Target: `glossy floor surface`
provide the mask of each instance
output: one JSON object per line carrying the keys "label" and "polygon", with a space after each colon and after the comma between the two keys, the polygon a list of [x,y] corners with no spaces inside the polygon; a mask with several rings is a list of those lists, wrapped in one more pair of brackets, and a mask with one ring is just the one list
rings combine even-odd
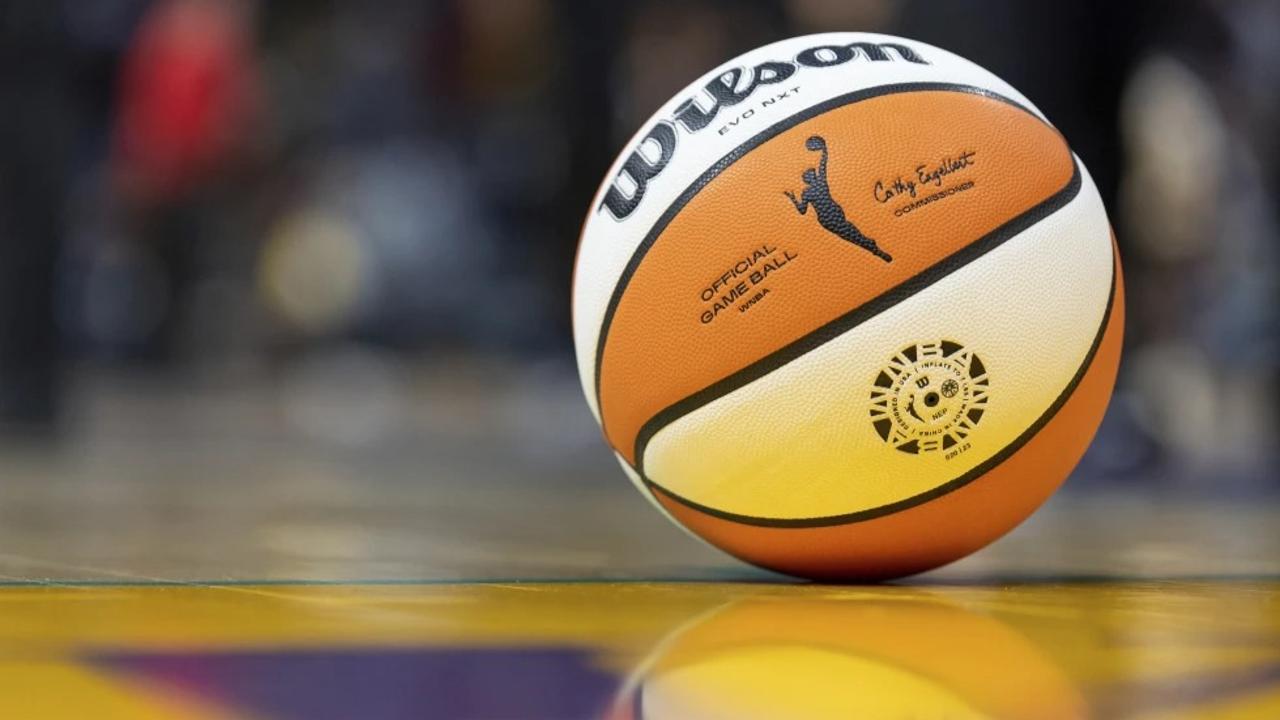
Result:
{"label": "glossy floor surface", "polygon": [[670,527],[625,481],[583,417],[575,390],[462,405],[451,393],[477,395],[455,380],[406,403],[404,408],[448,407],[448,415],[398,409],[393,437],[371,442],[335,442],[324,427],[303,431],[262,406],[262,396],[198,390],[152,402],[137,388],[91,402],[62,443],[0,449],[0,718],[236,718],[270,720],[676,718],[689,719],[887,718],[904,720],[1100,718],[1280,718],[1280,504],[1273,498],[1226,499],[1226,493],[1150,481],[1104,485],[1079,477],[1027,523],[995,545],[947,568],[887,586],[841,587],[799,583],[742,567]]}
{"label": "glossy floor surface", "polygon": [[476,718],[1148,718],[1280,718],[1280,582],[1229,579],[1223,581],[1016,583],[994,586],[830,587],[760,583],[581,583],[91,586],[52,584],[0,591],[0,717],[369,719]]}

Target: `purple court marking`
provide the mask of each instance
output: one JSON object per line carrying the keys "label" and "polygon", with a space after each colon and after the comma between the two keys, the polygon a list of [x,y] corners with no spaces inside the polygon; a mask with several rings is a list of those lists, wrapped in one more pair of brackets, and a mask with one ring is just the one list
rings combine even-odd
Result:
{"label": "purple court marking", "polygon": [[143,678],[214,705],[274,720],[400,720],[521,718],[555,720],[599,717],[608,706],[619,680],[596,667],[589,652],[571,648],[432,648],[162,653],[113,653],[90,656],[89,664],[114,674]]}

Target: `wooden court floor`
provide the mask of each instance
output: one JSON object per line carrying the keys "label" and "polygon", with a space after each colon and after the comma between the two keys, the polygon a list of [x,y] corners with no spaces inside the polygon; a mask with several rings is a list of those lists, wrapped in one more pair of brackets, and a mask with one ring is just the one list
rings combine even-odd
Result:
{"label": "wooden court floor", "polygon": [[[241,718],[257,720],[504,718],[886,718],[914,720],[985,718],[1280,718],[1280,506],[1274,498],[1244,498],[1144,480],[1105,486],[1077,481],[1010,536],[971,558],[923,576],[881,586],[825,586],[797,582],[740,566],[668,526],[623,479],[591,431],[565,432],[581,413],[571,392],[460,405],[456,380],[410,403],[401,434],[366,444],[337,444],[300,432],[255,394],[219,389],[157,399],[135,389],[89,402],[62,442],[0,447],[0,718]],[[451,408],[444,422],[432,405]]]}
{"label": "wooden court floor", "polygon": [[864,588],[748,583],[649,582],[89,585],[48,583],[2,590],[0,715],[15,718],[1230,718],[1280,718],[1280,582],[1237,579],[1222,581],[1100,582],[1092,581],[900,586]]}

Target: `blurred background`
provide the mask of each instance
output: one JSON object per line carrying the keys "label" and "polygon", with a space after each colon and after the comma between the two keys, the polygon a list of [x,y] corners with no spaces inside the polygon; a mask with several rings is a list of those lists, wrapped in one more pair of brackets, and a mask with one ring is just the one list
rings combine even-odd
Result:
{"label": "blurred background", "polygon": [[[561,490],[625,484],[609,458],[581,395],[570,355],[568,292],[578,227],[605,169],[650,112],[699,74],[742,51],[789,35],[836,30],[888,31],[940,45],[993,70],[1031,98],[1065,133],[1100,184],[1122,249],[1131,310],[1120,386],[1098,439],[1069,489],[1114,488],[1252,497],[1279,489],[1280,309],[1280,4],[1270,0],[1027,3],[1020,0],[633,0],[596,3],[573,0],[271,0],[4,0],[0,5],[0,477],[3,527],[123,529],[100,519],[97,508],[154,508],[148,522],[199,524],[226,494],[270,484],[281,497],[332,497],[328,512],[350,514],[370,488],[439,484],[420,501],[442,513],[459,508],[447,488],[472,486],[519,469]],[[358,515],[348,536],[296,517],[290,531],[254,542],[348,553],[362,531]],[[46,513],[53,492],[80,514]]]}

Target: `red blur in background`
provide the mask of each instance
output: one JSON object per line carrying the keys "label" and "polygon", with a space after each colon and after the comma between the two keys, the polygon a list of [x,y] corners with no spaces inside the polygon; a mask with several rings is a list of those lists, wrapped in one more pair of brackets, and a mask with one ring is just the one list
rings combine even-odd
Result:
{"label": "red blur in background", "polygon": [[113,140],[113,175],[124,195],[140,200],[163,200],[184,194],[213,174],[244,144],[255,111],[259,79],[252,47],[252,34],[246,13],[235,4],[198,0],[171,0],[151,8],[123,58],[118,101],[118,118]]}

